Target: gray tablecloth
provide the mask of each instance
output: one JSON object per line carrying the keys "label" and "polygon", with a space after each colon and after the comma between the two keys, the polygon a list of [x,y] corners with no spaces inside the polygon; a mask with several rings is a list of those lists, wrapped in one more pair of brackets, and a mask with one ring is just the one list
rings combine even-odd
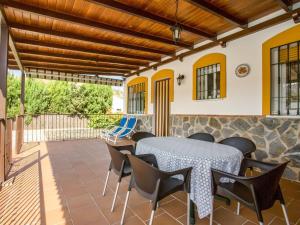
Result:
{"label": "gray tablecloth", "polygon": [[172,171],[188,167],[193,167],[191,179],[191,199],[197,206],[199,218],[202,218],[210,214],[211,210],[211,168],[217,169],[234,174],[238,173],[243,156],[240,151],[232,147],[220,144],[184,138],[174,137],[156,137],[152,138],[147,138],[139,141],[137,145],[136,154],[144,154],[151,153],[155,155],[160,169],[164,171]]}

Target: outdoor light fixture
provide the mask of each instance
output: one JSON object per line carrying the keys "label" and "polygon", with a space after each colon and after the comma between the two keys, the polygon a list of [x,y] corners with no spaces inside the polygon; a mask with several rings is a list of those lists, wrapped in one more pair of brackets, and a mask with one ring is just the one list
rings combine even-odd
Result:
{"label": "outdoor light fixture", "polygon": [[184,79],[184,75],[183,74],[179,74],[177,78],[176,77],[177,81],[177,84],[180,86],[183,79]]}
{"label": "outdoor light fixture", "polygon": [[176,5],[175,20],[175,25],[174,25],[169,29],[171,29],[174,42],[176,43],[180,40],[181,34],[182,29],[178,23],[177,15],[178,13],[178,6],[179,0],[176,0]]}

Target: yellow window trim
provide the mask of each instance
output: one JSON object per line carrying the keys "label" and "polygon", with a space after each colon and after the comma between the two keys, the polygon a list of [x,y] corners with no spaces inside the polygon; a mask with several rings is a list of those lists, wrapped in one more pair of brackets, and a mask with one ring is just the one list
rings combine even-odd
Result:
{"label": "yellow window trim", "polygon": [[271,61],[270,57],[271,53],[270,54],[271,48],[272,48],[276,47],[290,43],[295,42],[300,40],[300,25],[297,25],[293,27],[278,34],[264,42],[262,46],[262,114],[265,115],[270,115],[271,113]]}
{"label": "yellow window trim", "polygon": [[174,71],[170,69],[164,69],[155,73],[151,78],[151,103],[155,102],[154,101],[154,92],[155,82],[161,80],[166,79],[170,79],[169,85],[170,84],[169,90],[170,102],[173,102],[174,100]]}
{"label": "yellow window trim", "polygon": [[192,99],[197,101],[196,97],[197,73],[196,75],[197,68],[205,67],[211,65],[220,63],[220,98],[225,98],[226,96],[226,57],[224,54],[218,53],[210,53],[212,54],[208,54],[202,57],[195,62],[193,66],[193,92]]}
{"label": "yellow window trim", "polygon": [[[143,83],[144,83],[145,87],[145,114],[149,113],[148,112],[148,78],[146,77],[144,77],[140,76],[142,77],[137,77],[131,80],[127,83],[127,90],[128,92],[128,87]],[[128,94],[127,92],[126,102],[126,106],[127,108],[127,104]],[[128,108],[127,111],[128,113]]]}

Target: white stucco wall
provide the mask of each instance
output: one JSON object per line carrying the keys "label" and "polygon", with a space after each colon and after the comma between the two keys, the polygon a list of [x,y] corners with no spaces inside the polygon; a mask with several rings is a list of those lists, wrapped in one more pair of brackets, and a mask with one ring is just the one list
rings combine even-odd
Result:
{"label": "white stucco wall", "polygon": [[[228,43],[226,48],[216,47],[200,52],[188,57],[184,58],[182,63],[178,60],[168,64],[158,67],[157,71],[151,70],[142,73],[141,76],[148,76],[148,88],[148,113],[153,114],[153,104],[150,103],[151,95],[151,76],[158,71],[162,69],[170,69],[174,70],[175,78],[180,74],[184,74],[185,78],[181,86],[178,86],[175,79],[174,92],[174,101],[171,105],[171,114],[195,114],[228,115],[262,115],[262,43],[275,35],[295,25],[293,21],[289,21],[247,36]],[[226,98],[217,100],[206,100],[196,101],[192,100],[192,81],[193,65],[196,60],[209,53],[222,53],[226,55],[227,73],[227,87]],[[241,63],[246,63],[250,65],[251,71],[247,77],[243,78],[239,78],[235,76],[235,68]],[[127,78],[126,83],[135,77]]]}

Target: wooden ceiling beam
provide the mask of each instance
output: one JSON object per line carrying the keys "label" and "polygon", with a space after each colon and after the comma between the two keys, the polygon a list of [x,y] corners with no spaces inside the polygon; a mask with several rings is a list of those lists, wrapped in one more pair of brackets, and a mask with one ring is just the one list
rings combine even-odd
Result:
{"label": "wooden ceiling beam", "polygon": [[[220,42],[226,43],[243,37],[257,32],[275,25],[282,23],[286,21],[291,20],[293,14],[298,13],[300,13],[300,8],[299,8],[273,18],[248,28],[242,30],[227,36],[218,40]],[[180,54],[147,67],[133,72],[126,76],[128,77],[139,74],[160,66],[177,60],[181,60],[186,57],[205,50],[215,47],[219,45],[217,42],[212,42],[199,47],[198,47],[194,49]]]}
{"label": "wooden ceiling beam", "polygon": [[[48,69],[56,71],[60,71],[68,73],[85,74],[104,75],[108,75],[108,74],[116,76],[124,76],[124,73],[117,71],[109,71],[85,69],[81,69],[77,67],[73,68],[67,68],[63,67],[66,65],[60,65],[62,66],[57,65],[47,64],[42,65],[32,62],[34,63],[28,63],[24,64],[24,68],[29,68],[44,69]],[[17,65],[15,61],[16,60],[9,60],[9,68]]]}
{"label": "wooden ceiling beam", "polygon": [[224,19],[229,22],[239,27],[243,28],[247,28],[248,24],[248,22],[240,19],[216,6],[206,1],[202,0],[185,0],[192,4],[214,15]]}
{"label": "wooden ceiling beam", "polygon": [[[65,62],[58,61],[46,59],[32,60],[26,60],[22,59],[22,62],[24,66],[34,64],[44,63],[53,65],[74,67],[74,69],[76,68],[80,70],[81,69],[86,70],[101,71],[105,71],[125,73],[129,73],[131,71],[127,69],[112,68],[108,67],[97,66],[93,66],[81,65],[77,63]],[[15,60],[13,59],[8,59],[11,60]]]}
{"label": "wooden ceiling beam", "polygon": [[[50,53],[36,51],[28,50],[23,50],[19,51],[18,51],[21,60],[25,60],[34,59],[38,60],[41,56],[47,58],[51,57],[56,58],[62,61],[63,60],[71,60],[75,61],[84,65],[98,65],[109,66],[113,68],[123,68],[127,69],[134,70],[139,68],[139,66],[134,65],[130,65],[114,63],[109,60],[98,60],[93,57],[88,57],[76,56],[61,54],[49,52]],[[13,57],[12,52],[9,52],[9,56]]]}
{"label": "wooden ceiling beam", "polygon": [[16,42],[16,44],[26,45],[30,45],[43,47],[52,48],[63,50],[74,51],[84,53],[101,55],[108,56],[118,57],[137,60],[133,63],[135,64],[129,63],[128,62],[121,59],[115,60],[112,62],[118,63],[135,65],[144,66],[148,65],[148,63],[142,62],[139,61],[148,61],[157,62],[161,60],[159,58],[140,56],[131,55],[127,54],[115,53],[103,50],[88,49],[86,48],[79,47],[73,46],[69,46],[53,43],[24,39],[15,38]]}
{"label": "wooden ceiling beam", "polygon": [[287,12],[291,11],[292,9],[292,1],[290,0],[276,0],[277,4],[283,9]]}
{"label": "wooden ceiling beam", "polygon": [[[169,26],[173,26],[175,23],[175,21],[170,20],[164,17],[159,16],[151,13],[144,10],[138,9],[122,3],[120,2],[109,0],[87,0],[90,2],[106,7],[111,8],[118,11],[122,11],[124,13],[132,15],[149,20],[165,25]],[[183,24],[179,23],[183,30],[206,38],[211,40],[215,40],[215,34],[197,29]]]}
{"label": "wooden ceiling beam", "polygon": [[164,44],[183,47],[184,48],[191,48],[194,44],[181,42],[175,43],[173,40],[162,37],[147,34],[119,27],[112,26],[108,24],[103,23],[94,21],[79,17],[68,14],[50,10],[30,5],[19,2],[12,0],[0,0],[1,5],[32,13],[63,21],[70,23],[81,25],[104,30],[124,35],[127,35],[138,38],[146,39]]}
{"label": "wooden ceiling beam", "polygon": [[123,48],[127,49],[140,51],[145,52],[158,54],[163,55],[169,55],[173,53],[171,52],[164,51],[162,50],[145,47],[127,44],[119,42],[106,40],[99,39],[75,34],[57,31],[45,29],[46,28],[40,28],[27,25],[14,23],[10,23],[9,26],[11,28],[23,30],[31,32],[39,33],[56,36],[61,38],[65,38],[87,42],[90,42],[96,44],[107,45],[115,47]]}

